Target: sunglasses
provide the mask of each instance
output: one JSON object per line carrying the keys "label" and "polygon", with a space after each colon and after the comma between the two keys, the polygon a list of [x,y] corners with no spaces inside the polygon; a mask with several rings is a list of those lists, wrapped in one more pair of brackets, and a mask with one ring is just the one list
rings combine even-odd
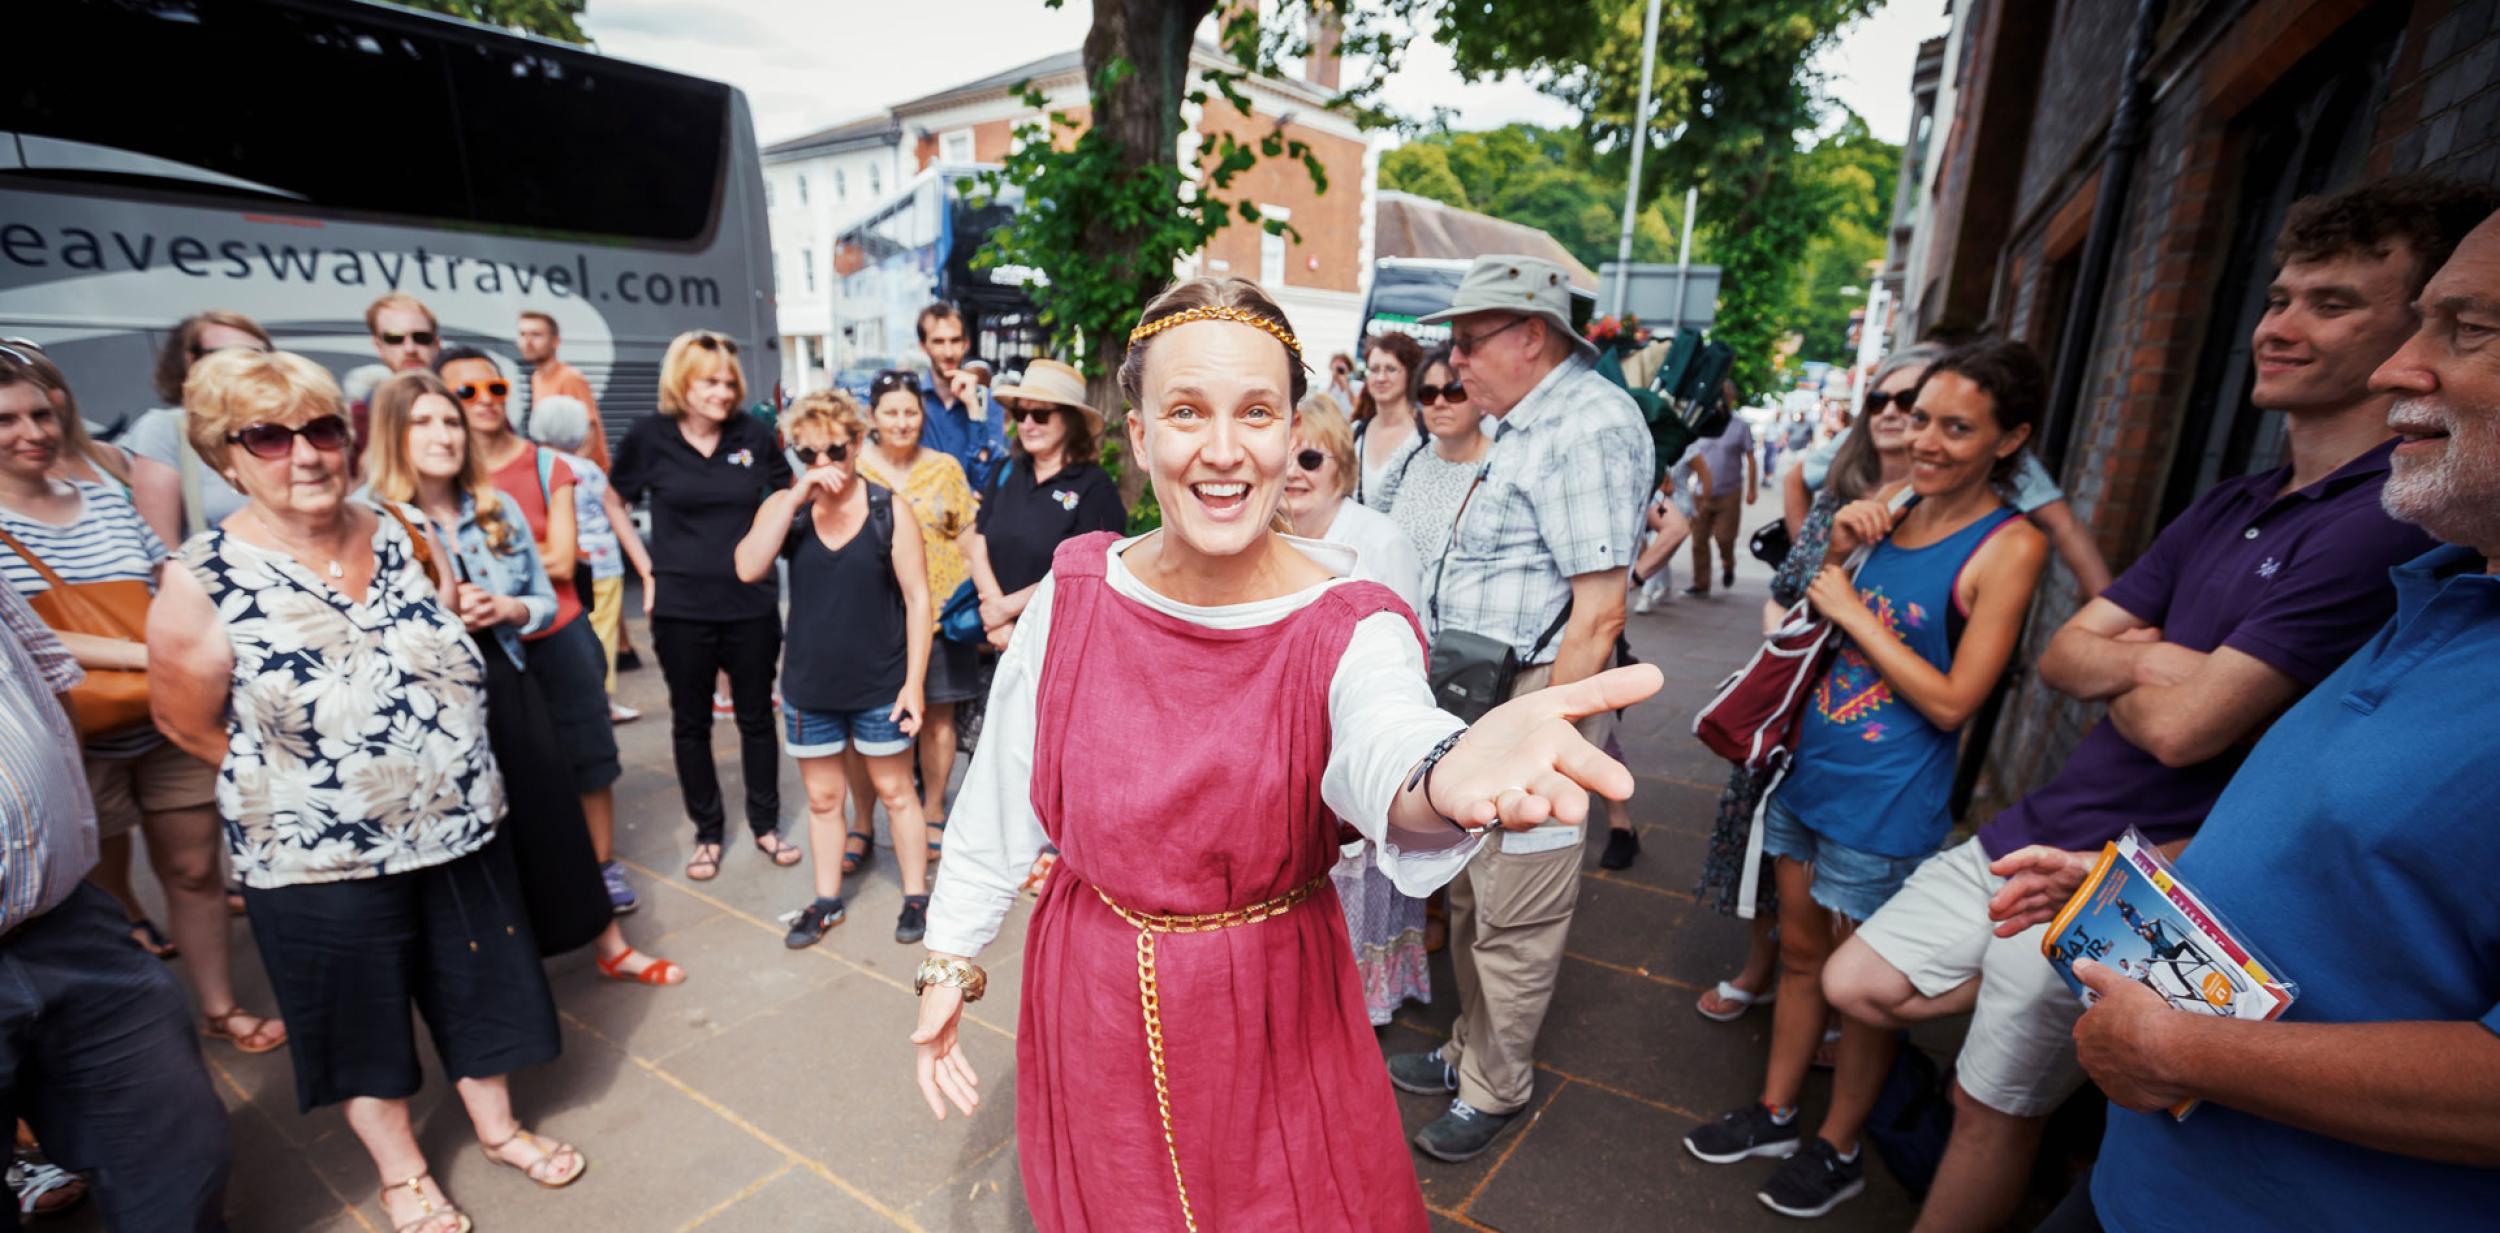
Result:
{"label": "sunglasses", "polygon": [[896,369],[882,372],[870,384],[870,397],[871,401],[888,392],[898,389],[918,390],[917,380],[909,371]]}
{"label": "sunglasses", "polygon": [[459,400],[464,402],[473,401],[483,393],[496,398],[505,398],[511,389],[507,383],[500,381],[495,381],[482,385],[466,384],[456,387],[454,391]]}
{"label": "sunglasses", "polygon": [[801,445],[793,447],[793,453],[799,458],[803,465],[814,466],[821,457],[824,461],[839,463],[847,460],[850,445],[846,442],[831,444],[821,448]]}
{"label": "sunglasses", "polygon": [[1913,388],[1890,392],[1879,390],[1870,391],[1865,397],[1864,415],[1871,416],[1883,414],[1888,406],[1893,406],[1905,413],[1910,411],[1915,400],[1917,389]]}
{"label": "sunglasses", "polygon": [[417,345],[430,347],[436,345],[439,336],[436,331],[423,330],[404,333],[382,332],[378,336],[386,346],[399,346],[413,341]]}
{"label": "sunglasses", "polygon": [[1006,413],[1009,421],[1019,423],[1043,423],[1056,414],[1056,408],[1045,406],[1037,408],[1008,408]]}
{"label": "sunglasses", "polygon": [[1415,400],[1418,405],[1429,406],[1443,401],[1458,403],[1467,400],[1467,392],[1462,381],[1452,381],[1444,385],[1437,386],[1429,384],[1418,385]]}
{"label": "sunglasses", "polygon": [[238,344],[215,348],[205,348],[195,344],[187,350],[193,363],[209,355],[224,351],[238,351],[259,354],[267,354],[272,349],[266,345],[254,344]]}
{"label": "sunglasses", "polygon": [[1452,336],[1453,351],[1459,355],[1468,355],[1487,340],[1520,326],[1532,319],[1528,316],[1519,316],[1506,325],[1479,334],[1463,335],[1454,332]]}
{"label": "sunglasses", "polygon": [[705,333],[695,335],[694,344],[708,351],[717,351],[724,350],[735,355],[738,351],[738,344],[728,338]]}
{"label": "sunglasses", "polygon": [[255,422],[228,434],[225,439],[230,444],[238,444],[254,456],[268,460],[285,459],[292,454],[295,439],[299,437],[319,451],[334,452],[344,449],[350,438],[349,426],[344,418],[334,414],[317,417],[299,426],[265,422]]}
{"label": "sunglasses", "polygon": [[1327,461],[1327,456],[1319,449],[1304,449],[1294,454],[1294,461],[1300,469],[1306,472],[1317,472]]}

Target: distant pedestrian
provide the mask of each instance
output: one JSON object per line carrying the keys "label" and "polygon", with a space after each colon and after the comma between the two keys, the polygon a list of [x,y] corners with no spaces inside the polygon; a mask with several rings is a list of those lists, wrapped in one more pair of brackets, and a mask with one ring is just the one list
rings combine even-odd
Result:
{"label": "distant pedestrian", "polygon": [[[364,318],[373,347],[383,366],[390,372],[433,371],[444,342],[434,311],[413,295],[394,290],[376,299],[367,307]],[[368,400],[361,398],[351,401],[349,417],[353,431],[352,467],[360,459],[367,443]]]}
{"label": "distant pedestrian", "polygon": [[[531,365],[529,403],[532,417],[548,398],[567,397],[577,400],[588,423],[580,444],[566,452],[580,454],[604,472],[610,468],[611,460],[594,390],[580,371],[557,357],[562,338],[555,317],[543,311],[529,310],[520,314],[516,330],[516,343],[522,362]],[[531,426],[531,436],[536,437],[535,424]]]}
{"label": "distant pedestrian", "polygon": [[[1007,435],[999,413],[991,405],[981,373],[964,368],[969,348],[962,311],[953,304],[938,301],[921,310],[916,325],[921,352],[931,366],[926,385],[918,390],[923,404],[920,444],[955,459],[974,493],[988,493],[1008,457]],[[941,606],[947,597],[939,594],[933,600]]]}
{"label": "distant pedestrian", "polygon": [[1731,413],[1719,435],[1697,442],[1694,448],[1709,467],[1709,488],[1696,502],[1691,540],[1694,580],[1683,593],[1705,597],[1712,591],[1713,545],[1717,548],[1719,587],[1733,588],[1737,544],[1744,512],[1757,498],[1759,474],[1751,428],[1741,416]]}
{"label": "distant pedestrian", "polygon": [[589,436],[591,423],[586,409],[578,400],[558,394],[531,406],[529,435],[541,445],[561,453],[561,461],[574,473],[578,560],[587,566],[590,583],[589,616],[605,657],[605,684],[612,721],[622,723],[638,719],[641,713],[614,700],[617,659],[624,642],[623,598],[625,570],[629,564],[648,590],[653,584],[651,561],[626,505],[615,493],[606,471],[575,451]]}
{"label": "distant pedestrian", "polygon": [[203,466],[188,445],[183,429],[183,384],[194,364],[220,350],[268,351],[273,347],[268,333],[253,319],[231,310],[210,310],[182,319],[171,331],[156,360],[151,387],[164,405],[141,414],[117,440],[127,452],[171,469],[176,473],[175,506],[170,523],[159,514],[149,513],[150,523],[171,546],[242,509],[245,498],[221,475]]}
{"label": "distant pedestrian", "polygon": [[1385,511],[1389,501],[1382,489],[1382,477],[1403,453],[1420,442],[1420,431],[1409,388],[1424,359],[1424,348],[1403,332],[1391,331],[1374,336],[1368,345],[1362,383],[1352,414],[1357,471],[1353,495],[1356,502]]}
{"label": "distant pedestrian", "polygon": [[[1381,478],[1380,499],[1393,520],[1407,536],[1422,570],[1430,571],[1444,555],[1459,509],[1467,499],[1491,440],[1480,428],[1486,417],[1477,409],[1452,362],[1447,346],[1433,351],[1419,367],[1410,398],[1428,441],[1422,448],[1406,454]],[[1418,602],[1418,612],[1428,639],[1436,632],[1429,605]]]}

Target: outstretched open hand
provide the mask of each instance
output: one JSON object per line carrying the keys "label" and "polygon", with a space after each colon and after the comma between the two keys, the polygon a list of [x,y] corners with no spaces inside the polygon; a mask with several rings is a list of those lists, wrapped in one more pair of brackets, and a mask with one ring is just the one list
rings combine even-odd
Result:
{"label": "outstretched open hand", "polygon": [[1574,726],[1579,719],[1642,702],[1662,688],[1663,678],[1656,666],[1637,664],[1521,696],[1495,708],[1473,725],[1433,772],[1429,785],[1432,808],[1472,829],[1496,823],[1510,830],[1525,830],[1549,822],[1574,826],[1587,819],[1590,791],[1609,799],[1629,799],[1635,784],[1628,769],[1583,738]]}

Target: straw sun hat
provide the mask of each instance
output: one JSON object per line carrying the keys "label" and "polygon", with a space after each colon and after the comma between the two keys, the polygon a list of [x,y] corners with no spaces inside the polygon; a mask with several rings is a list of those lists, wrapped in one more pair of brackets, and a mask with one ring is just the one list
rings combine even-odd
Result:
{"label": "straw sun hat", "polygon": [[1084,416],[1091,434],[1099,439],[1104,429],[1104,416],[1087,402],[1086,384],[1081,374],[1071,365],[1051,359],[1034,359],[1013,383],[996,386],[992,391],[992,397],[999,400],[1014,399],[1030,402],[1051,404],[1080,411]]}

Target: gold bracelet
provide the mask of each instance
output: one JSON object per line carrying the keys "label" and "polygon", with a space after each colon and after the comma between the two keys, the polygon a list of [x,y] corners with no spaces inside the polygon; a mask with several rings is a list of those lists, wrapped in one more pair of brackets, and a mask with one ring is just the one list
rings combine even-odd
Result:
{"label": "gold bracelet", "polygon": [[943,958],[933,955],[924,959],[915,971],[914,992],[917,997],[932,985],[957,987],[963,990],[963,1001],[968,1004],[979,1001],[985,993],[987,977],[984,969],[968,960],[959,958]]}

